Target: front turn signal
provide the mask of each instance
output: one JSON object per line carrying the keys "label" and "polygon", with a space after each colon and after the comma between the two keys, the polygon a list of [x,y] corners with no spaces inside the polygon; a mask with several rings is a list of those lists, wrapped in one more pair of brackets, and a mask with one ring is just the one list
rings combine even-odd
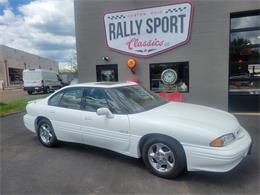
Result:
{"label": "front turn signal", "polygon": [[229,134],[227,134],[220,137],[214,140],[210,143],[210,146],[215,147],[222,147],[227,145],[231,143],[235,140],[235,136],[231,133]]}

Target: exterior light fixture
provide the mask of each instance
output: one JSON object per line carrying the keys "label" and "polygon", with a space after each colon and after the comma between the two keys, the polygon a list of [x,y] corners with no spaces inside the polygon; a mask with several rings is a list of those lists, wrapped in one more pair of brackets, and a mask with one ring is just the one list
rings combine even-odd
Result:
{"label": "exterior light fixture", "polygon": [[130,58],[129,60],[128,58],[127,65],[129,69],[130,69],[133,74],[135,74],[134,69],[135,69],[137,64],[135,59],[134,58]]}
{"label": "exterior light fixture", "polygon": [[110,57],[106,56],[104,56],[103,55],[102,60],[108,62],[110,59]]}

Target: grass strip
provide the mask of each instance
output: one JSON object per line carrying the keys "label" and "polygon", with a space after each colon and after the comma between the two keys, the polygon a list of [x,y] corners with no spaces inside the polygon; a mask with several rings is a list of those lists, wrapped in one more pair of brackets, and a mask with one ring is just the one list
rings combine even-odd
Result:
{"label": "grass strip", "polygon": [[47,95],[42,95],[38,96],[38,95],[34,97],[34,96],[27,97],[23,99],[7,102],[0,102],[0,117],[6,116],[12,114],[20,112],[25,111],[26,106],[28,102],[29,101],[42,98],[47,97]]}

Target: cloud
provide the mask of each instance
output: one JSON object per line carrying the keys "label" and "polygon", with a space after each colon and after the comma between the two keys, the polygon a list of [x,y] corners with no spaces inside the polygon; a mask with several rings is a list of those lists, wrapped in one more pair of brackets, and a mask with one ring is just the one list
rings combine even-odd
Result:
{"label": "cloud", "polygon": [[8,4],[8,0],[0,0],[0,5],[7,5]]}
{"label": "cloud", "polygon": [[3,14],[4,15],[0,16],[0,25],[3,24],[1,25],[6,25],[11,24],[17,20],[17,19],[16,17],[10,9],[5,9],[4,11],[3,9]]}
{"label": "cloud", "polygon": [[[44,33],[49,32],[47,33],[52,33],[58,35],[74,35],[74,19],[73,4],[73,0],[37,0],[39,1],[31,2],[30,4],[23,6],[20,7],[19,10],[24,16],[25,21],[32,27],[41,31]],[[40,14],[39,12],[40,9]]]}
{"label": "cloud", "polygon": [[[17,8],[18,12],[14,12],[9,6],[5,7],[1,16],[0,14],[0,31],[5,33],[0,33],[0,44],[2,44],[19,49],[38,55],[56,60],[65,63],[68,61],[75,49],[75,41],[74,18],[73,0],[36,0],[24,5],[21,5]],[[4,0],[0,0],[0,4],[5,1]],[[5,3],[9,3],[6,0]]]}

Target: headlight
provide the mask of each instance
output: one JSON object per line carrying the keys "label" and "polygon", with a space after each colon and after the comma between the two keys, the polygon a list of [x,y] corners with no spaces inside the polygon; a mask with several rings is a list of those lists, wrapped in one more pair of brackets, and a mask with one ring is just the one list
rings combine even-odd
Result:
{"label": "headlight", "polygon": [[210,146],[215,147],[222,147],[227,145],[231,143],[235,140],[235,136],[231,133],[229,134],[227,134],[220,137],[214,140],[210,143]]}

